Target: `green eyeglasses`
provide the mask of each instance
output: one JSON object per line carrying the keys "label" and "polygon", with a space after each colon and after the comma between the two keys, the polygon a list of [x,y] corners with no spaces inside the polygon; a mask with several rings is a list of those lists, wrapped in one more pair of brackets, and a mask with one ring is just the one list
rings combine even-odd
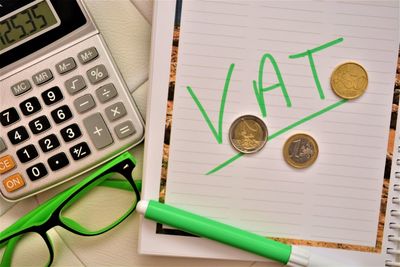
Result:
{"label": "green eyeglasses", "polygon": [[[129,153],[125,153],[108,163],[77,184],[42,204],[21,218],[15,223],[0,233],[0,251],[3,250],[3,255],[0,263],[0,267],[35,265],[50,266],[54,259],[54,251],[52,242],[47,232],[55,226],[59,226],[78,235],[89,236],[100,235],[112,229],[129,216],[135,209],[140,197],[141,181],[133,181],[132,173],[136,165],[136,159]],[[35,248],[35,263],[32,263],[32,258],[23,253],[19,253],[25,245]]]}

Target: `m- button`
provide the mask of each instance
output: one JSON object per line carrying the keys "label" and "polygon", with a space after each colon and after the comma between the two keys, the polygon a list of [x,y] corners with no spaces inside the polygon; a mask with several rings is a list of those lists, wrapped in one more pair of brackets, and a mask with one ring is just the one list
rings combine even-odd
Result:
{"label": "m- button", "polygon": [[0,174],[3,174],[11,170],[16,166],[15,163],[13,159],[10,155],[7,155],[1,158],[0,159]]}

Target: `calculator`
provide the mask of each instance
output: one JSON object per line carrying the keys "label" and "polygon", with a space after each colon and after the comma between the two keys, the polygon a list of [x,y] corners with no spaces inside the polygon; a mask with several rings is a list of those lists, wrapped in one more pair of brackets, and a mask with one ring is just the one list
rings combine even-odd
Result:
{"label": "calculator", "polygon": [[103,38],[82,0],[0,0],[0,191],[5,200],[16,201],[34,195],[80,175],[98,166],[138,144],[143,140],[144,132],[143,121],[125,83],[114,62]]}

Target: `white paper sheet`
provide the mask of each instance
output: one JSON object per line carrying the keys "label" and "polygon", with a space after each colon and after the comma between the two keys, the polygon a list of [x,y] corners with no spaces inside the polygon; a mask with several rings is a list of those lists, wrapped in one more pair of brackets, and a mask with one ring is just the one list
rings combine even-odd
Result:
{"label": "white paper sheet", "polygon": [[[393,82],[398,46],[398,2],[322,1],[305,2],[239,1],[183,1],[170,151],[168,167],[166,202],[209,217],[267,236],[375,247],[393,94]],[[246,114],[262,116],[253,88],[253,80],[257,81],[261,57],[267,52],[274,58],[279,68],[291,102],[289,108],[280,87],[264,93],[267,116],[263,119],[267,124],[270,136],[292,124],[341,101],[330,89],[330,75],[336,66],[347,61],[356,61],[368,71],[369,83],[366,93],[360,98],[346,102],[275,137],[259,153],[241,157],[212,174],[206,174],[238,153],[230,145],[228,138],[229,126],[238,116]],[[293,169],[283,161],[282,150],[285,140],[293,134],[303,132],[313,135],[319,146],[319,156],[314,165],[304,170]],[[234,64],[226,100],[222,124],[222,145],[218,143],[187,89],[190,85],[218,133],[221,98],[230,64]],[[288,57],[336,41],[337,43],[312,54],[324,97],[321,99],[307,56],[293,59]],[[263,84],[266,88],[278,82],[276,72],[267,58],[264,69]]]}

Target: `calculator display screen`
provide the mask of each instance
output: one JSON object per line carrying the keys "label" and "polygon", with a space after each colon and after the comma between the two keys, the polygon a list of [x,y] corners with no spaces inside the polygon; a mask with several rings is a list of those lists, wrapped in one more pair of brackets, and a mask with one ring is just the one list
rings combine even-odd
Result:
{"label": "calculator display screen", "polygon": [[86,24],[87,20],[83,11],[79,4],[79,0],[0,0],[0,76],[1,74],[1,69],[9,65],[38,51],[70,34]]}
{"label": "calculator display screen", "polygon": [[44,0],[39,1],[35,1],[32,3],[16,10],[0,21],[0,54],[1,54],[19,45],[60,25],[60,20],[51,3]]}

